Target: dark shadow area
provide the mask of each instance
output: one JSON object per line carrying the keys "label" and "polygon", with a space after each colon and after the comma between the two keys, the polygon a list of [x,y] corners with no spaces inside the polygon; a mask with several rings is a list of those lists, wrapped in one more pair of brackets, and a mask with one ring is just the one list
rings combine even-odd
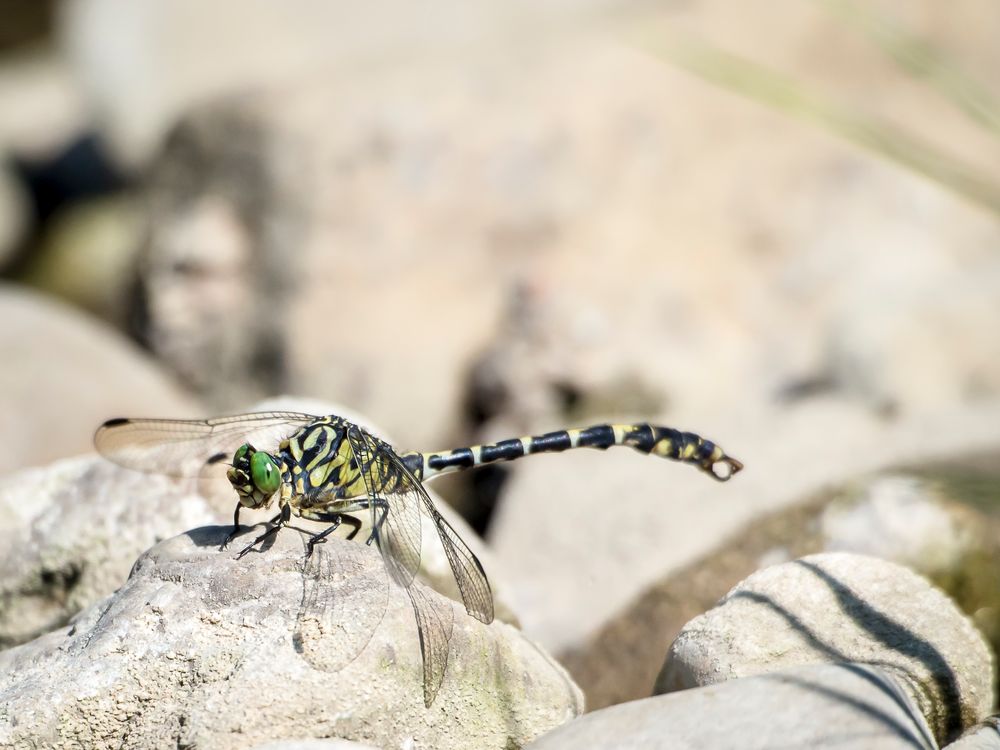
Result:
{"label": "dark shadow area", "polygon": [[[944,658],[934,646],[904,626],[883,614],[859,597],[848,587],[813,563],[799,560],[797,564],[809,570],[831,589],[840,603],[841,611],[880,644],[891,650],[918,661],[926,666],[937,694],[931,698],[942,707],[937,731],[943,737],[951,741],[963,730],[959,688],[955,674]],[[732,597],[746,599],[765,606],[775,612],[804,637],[810,647],[834,661],[847,664],[859,660],[821,640],[811,628],[796,615],[767,596],[753,592],[738,592]],[[913,711],[895,686],[890,690],[884,682],[863,670],[856,672],[891,697],[893,701],[908,713]],[[879,662],[866,662],[873,666],[886,667],[898,672],[903,671],[899,665]],[[915,686],[922,685],[916,675],[907,674]],[[923,741],[933,748],[933,738],[923,737]]]}
{"label": "dark shadow area", "polygon": [[[198,527],[184,532],[196,547],[213,547],[218,548],[229,536],[234,531],[231,524]],[[253,540],[265,532],[271,526],[264,521],[253,525],[241,524],[239,534],[231,540],[225,551],[231,551],[235,554],[244,548]],[[292,532],[296,532],[303,537],[303,550],[305,550],[305,539],[314,535],[315,530],[305,529],[290,523],[284,526],[275,534],[256,546],[247,554],[265,552],[273,546],[278,535]]]}
{"label": "dark shadow area", "polygon": [[3,5],[3,23],[0,23],[0,56],[17,53],[48,42],[52,37],[56,26],[57,0],[10,0]]}
{"label": "dark shadow area", "polygon": [[937,750],[937,743],[925,733],[916,734],[912,727],[922,727],[922,717],[915,715],[901,693],[898,686],[890,680],[854,664],[844,663],[837,666],[858,676],[875,686],[882,692],[892,697],[894,702],[909,716],[913,718],[912,726],[905,725],[886,712],[859,699],[851,694],[814,683],[800,677],[785,674],[763,675],[763,677],[786,683],[790,683],[849,705],[856,710],[885,725],[897,736],[908,744],[920,750]]}
{"label": "dark shadow area", "polygon": [[932,644],[877,610],[855,594],[846,586],[815,564],[801,560],[795,563],[809,570],[827,585],[836,596],[843,612],[850,615],[867,633],[884,646],[922,663],[931,674],[938,693],[937,699],[944,705],[944,730],[947,737],[954,738],[962,731],[962,723],[960,693],[956,676],[946,660]]}
{"label": "dark shadow area", "polygon": [[195,546],[200,547],[220,546],[232,530],[232,526],[213,525],[200,527],[189,530],[184,533],[192,542]]}
{"label": "dark shadow area", "polygon": [[[793,628],[801,634],[812,648],[846,667],[857,661],[849,655],[820,640],[813,631],[797,616],[767,596],[753,592],[739,592],[732,598],[742,598],[766,606],[784,619]],[[906,713],[912,714],[912,708],[894,685],[860,670],[859,675],[877,687],[888,696]],[[890,665],[883,662],[865,662],[873,666],[899,668],[895,665]],[[920,739],[925,743],[931,743],[927,746],[935,747],[933,739],[925,735]]]}

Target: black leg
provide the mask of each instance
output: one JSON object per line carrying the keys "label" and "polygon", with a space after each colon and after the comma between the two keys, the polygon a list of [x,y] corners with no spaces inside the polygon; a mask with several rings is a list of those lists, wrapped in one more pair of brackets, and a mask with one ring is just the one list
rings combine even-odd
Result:
{"label": "black leg", "polygon": [[362,526],[362,522],[358,519],[352,516],[342,516],[344,522],[351,526],[352,530],[345,539],[352,540],[356,537]]}
{"label": "black leg", "polygon": [[314,549],[317,544],[325,543],[325,537],[339,528],[343,521],[343,517],[338,515],[329,527],[323,531],[313,535],[308,541],[306,558],[310,557],[313,553]]}
{"label": "black leg", "polygon": [[351,525],[352,529],[346,539],[351,540],[356,536],[362,525],[362,522],[353,516],[343,515],[339,513],[317,513],[309,516],[310,520],[322,521],[331,523],[330,527],[319,533],[312,536],[307,543],[307,557],[312,555],[315,545],[325,542],[325,537],[337,529],[343,524]]}
{"label": "black leg", "polygon": [[377,537],[380,531],[382,525],[389,511],[388,504],[383,500],[376,500],[375,503],[377,506],[380,513],[375,522],[371,533],[366,541],[366,545],[370,546]]}
{"label": "black leg", "polygon": [[228,545],[235,537],[239,535],[240,529],[239,519],[240,511],[242,506],[238,503],[234,513],[233,526],[234,528],[221,545],[219,549],[221,551],[225,550]]}
{"label": "black leg", "polygon": [[271,519],[268,523],[273,526],[258,537],[249,545],[239,552],[236,559],[240,559],[253,549],[254,547],[272,537],[289,521],[291,507],[287,505],[282,508],[281,512]]}

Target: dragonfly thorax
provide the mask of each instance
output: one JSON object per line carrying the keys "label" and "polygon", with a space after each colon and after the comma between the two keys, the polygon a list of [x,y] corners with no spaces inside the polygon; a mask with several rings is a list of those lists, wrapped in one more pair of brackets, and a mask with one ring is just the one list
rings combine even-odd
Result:
{"label": "dragonfly thorax", "polygon": [[227,477],[239,496],[241,505],[250,508],[267,507],[281,483],[281,474],[276,461],[271,455],[263,451],[257,451],[251,444],[245,443],[239,447],[234,455],[231,468],[227,471]]}

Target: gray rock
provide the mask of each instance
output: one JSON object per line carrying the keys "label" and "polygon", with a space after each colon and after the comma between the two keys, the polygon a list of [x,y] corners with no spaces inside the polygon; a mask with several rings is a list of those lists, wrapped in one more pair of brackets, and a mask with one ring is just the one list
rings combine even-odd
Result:
{"label": "gray rock", "polygon": [[[551,7],[518,0],[496,6],[466,7],[435,0],[418,10],[407,4],[382,0],[364,8],[304,0],[291,0],[283,12],[264,6],[254,8],[235,0],[219,0],[210,7],[193,0],[125,2],[118,0],[81,0],[69,3],[59,17],[65,52],[101,116],[115,153],[136,162],[148,158],[180,115],[196,102],[317,74],[336,77],[347,68],[362,72],[376,59],[412,61],[412,55],[437,57],[516,42],[522,45],[539,34],[537,25],[558,24],[558,29],[582,14],[578,3],[558,3]],[[125,24],[142,43],[128,44],[115,33]],[[584,10],[611,4],[606,0],[588,0]],[[177,65],[178,50],[182,50],[190,65]],[[150,79],[162,82],[162,86],[148,86]]]}
{"label": "gray rock", "polygon": [[138,560],[128,581],[115,595],[83,612],[73,626],[0,654],[0,744],[76,742],[91,747],[156,748],[180,744],[208,748],[242,748],[274,739],[339,737],[389,748],[411,742],[426,748],[516,748],[582,712],[581,694],[562,669],[513,627],[497,622],[485,627],[448,600],[426,594],[455,612],[447,672],[434,705],[424,708],[421,658],[413,612],[405,592],[389,584],[379,553],[364,545],[331,539],[316,552],[335,557],[334,571],[320,590],[330,605],[318,619],[298,617],[304,604],[303,541],[297,533],[279,533],[270,549],[236,560],[233,552],[216,549],[230,529],[208,526],[158,544]]}
{"label": "gray rock", "polygon": [[945,750],[1000,750],[1000,724],[996,716],[967,731],[961,738],[946,746]]}
{"label": "gray rock", "polygon": [[988,639],[995,653],[1000,645],[1000,523],[991,511],[1000,490],[1000,456],[995,452],[924,465],[917,469],[865,476],[828,489],[753,522],[739,531],[738,537],[718,539],[713,550],[696,561],[662,577],[577,648],[557,653],[561,661],[584,691],[590,710],[648,696],[666,650],[686,623],[714,606],[731,588],[763,566],[827,551],[848,551],[871,555],[907,565],[942,588]]}
{"label": "gray rock", "polygon": [[64,460],[43,468],[30,469],[5,477],[0,485],[0,584],[0,646],[16,645],[63,625],[80,610],[113,592],[126,578],[138,555],[154,544],[187,528],[221,522],[225,517],[194,492],[193,483],[124,470],[100,458],[93,456]]}
{"label": "gray rock", "polygon": [[995,677],[993,657],[981,634],[945,595],[908,569],[879,559],[844,553],[827,553],[761,569],[733,589],[716,608],[690,621],[673,643],[655,689],[659,693],[707,685],[802,665],[833,662],[858,662],[876,665],[893,674],[917,705],[940,743],[951,739],[989,714],[993,706]]}
{"label": "gray rock", "polygon": [[29,160],[42,160],[53,157],[73,140],[86,132],[90,124],[92,110],[88,106],[80,86],[79,72],[53,47],[46,44],[18,51],[5,57],[3,65],[0,69],[0,98],[4,103],[4,117],[0,123],[0,151]]}
{"label": "gray rock", "polygon": [[937,749],[935,741],[923,718],[891,673],[868,665],[840,664],[799,667],[627,703],[592,712],[555,730],[527,746],[532,750],[568,750],[573,747],[594,750],[711,749],[771,750],[775,748],[865,748],[870,750]]}
{"label": "gray rock", "polygon": [[347,740],[327,739],[307,739],[303,740],[281,740],[254,746],[253,750],[377,750],[373,746]]}
{"label": "gray rock", "polygon": [[4,468],[7,472],[92,450],[92,437],[95,427],[111,416],[126,414],[192,416],[198,411],[193,400],[156,367],[146,355],[119,334],[75,310],[46,297],[8,284],[0,284],[0,319],[14,323],[0,327],[0,351],[8,365],[0,368],[0,388],[4,417],[0,422],[0,445],[4,445]]}
{"label": "gray rock", "polygon": [[846,496],[826,506],[817,520],[823,550],[853,552],[887,559],[910,567],[925,575],[954,569],[975,543],[971,519],[957,512],[956,508],[947,506],[947,494],[932,480],[900,472],[894,472],[855,483]]}
{"label": "gray rock", "polygon": [[44,235],[33,248],[30,262],[22,276],[24,281],[34,287],[110,322],[120,329],[128,329],[130,322],[126,317],[132,301],[136,254],[141,244],[144,230],[139,220],[140,210],[134,197],[114,196],[88,199],[63,207],[48,218]]}
{"label": "gray rock", "polygon": [[[931,405],[952,404],[987,394],[995,397],[1000,391],[1000,340],[991,324],[982,325],[974,321],[996,321],[1000,315],[1000,264],[982,265],[974,276],[952,260],[929,252],[925,247],[909,258],[905,284],[891,285],[897,274],[899,259],[881,254],[867,257],[868,263],[854,279],[854,284],[839,291],[827,336],[828,369],[841,388],[877,407],[893,409],[926,408]],[[892,294],[879,294],[889,283]]]}

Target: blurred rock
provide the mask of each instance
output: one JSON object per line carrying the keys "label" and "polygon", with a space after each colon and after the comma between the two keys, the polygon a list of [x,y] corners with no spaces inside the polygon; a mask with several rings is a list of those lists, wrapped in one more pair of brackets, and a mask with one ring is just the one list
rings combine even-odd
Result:
{"label": "blurred rock", "polygon": [[88,124],[87,106],[71,66],[57,51],[43,47],[7,55],[0,66],[0,100],[3,104],[3,116],[0,120],[0,153],[31,159],[43,159],[49,157],[84,131]]}
{"label": "blurred rock", "polygon": [[674,750],[713,748],[743,748],[747,750],[770,750],[777,747],[893,750],[913,747],[934,750],[937,746],[924,720],[891,673],[869,665],[841,664],[798,667],[622,704],[596,711],[559,727],[528,746],[532,750],[566,750],[585,747],[594,750],[643,750],[668,747]]}
{"label": "blurred rock", "polygon": [[823,551],[845,551],[875,556],[902,564],[927,574],[955,569],[964,555],[976,543],[973,537],[978,519],[946,505],[948,498],[939,486],[913,475],[888,474],[847,489],[847,496],[834,501],[825,507],[818,519],[821,542]]}
{"label": "blurred rock", "polygon": [[[356,573],[330,577],[330,599],[356,639],[357,656],[332,671],[315,666],[309,654],[326,653],[332,660],[344,656],[323,640],[299,631],[297,622],[303,601],[302,540],[295,534],[278,534],[269,550],[237,560],[217,548],[230,529],[211,526],[176,537],[151,549],[138,561],[128,581],[115,595],[83,612],[72,627],[0,654],[0,743],[45,745],[68,739],[90,746],[127,742],[138,748],[181,744],[218,748],[241,748],[280,738],[337,737],[396,747],[405,741],[440,748],[505,748],[522,744],[582,712],[581,694],[558,665],[512,627],[499,623],[485,627],[456,608],[447,674],[433,707],[425,710],[422,693],[422,664],[413,613],[405,593],[394,585],[377,592],[374,581],[389,582],[377,551],[359,544],[332,539],[316,552],[337,557],[337,569]],[[369,605],[388,591],[388,608],[368,640],[367,626],[373,615]]]}
{"label": "blurred rock", "polygon": [[558,655],[584,691],[591,709],[648,696],[663,653],[688,621],[709,609],[735,585],[761,567],[824,551],[848,551],[878,556],[910,566],[944,589],[985,635],[996,653],[1000,648],[1000,522],[1000,475],[996,453],[863,478],[823,491],[802,502],[757,520],[733,535],[716,540],[713,551],[656,582],[581,645]]}
{"label": "blurred rock", "polygon": [[0,272],[13,261],[14,256],[25,236],[29,221],[27,197],[11,172],[5,165],[0,165]]}
{"label": "blurred rock", "polygon": [[946,750],[997,750],[1000,746],[1000,727],[995,716],[978,726],[971,729],[959,739],[947,746]]}
{"label": "blurred rock", "polygon": [[54,20],[56,0],[41,0],[37,2],[11,5],[5,15],[4,24],[0,31],[0,56],[9,56],[12,50],[44,42],[51,36]]}
{"label": "blurred rock", "polygon": [[[209,523],[230,524],[237,500],[221,469],[217,480],[174,479],[123,469],[100,457],[84,457],[9,475],[0,483],[0,539],[5,553],[0,558],[0,647],[18,644],[63,625],[80,610],[113,592],[126,578],[136,557],[154,543],[193,527]],[[482,561],[494,590],[496,618],[517,625],[518,619],[510,607],[502,572],[478,536],[444,503],[434,495],[438,508]],[[440,592],[460,601],[460,594],[433,524],[423,517],[420,578]],[[260,403],[253,410],[290,410],[321,414],[336,413],[365,425],[365,418],[331,404],[303,399],[279,398]],[[241,523],[263,522],[273,516],[274,510],[242,511]],[[295,527],[316,532],[326,526],[295,518]],[[361,513],[363,539],[370,528],[370,517]],[[350,531],[345,527],[338,535],[344,536]]]}
{"label": "blurred rock", "polygon": [[243,92],[316,75],[341,77],[342,72],[352,68],[351,78],[385,60],[405,62],[412,57],[433,57],[490,46],[524,45],[542,29],[550,30],[573,23],[597,8],[610,6],[606,0],[552,3],[542,7],[522,0],[496,5],[471,6],[436,0],[418,9],[393,0],[379,0],[362,5],[318,0],[291,0],[279,11],[266,5],[252,6],[233,0],[219,0],[210,6],[191,0],[73,0],[63,3],[60,34],[67,57],[73,61],[121,159],[141,163],[157,150],[163,136],[179,115],[195,103],[237,91]]}
{"label": "blurred rock", "polygon": [[837,306],[827,337],[827,367],[838,386],[880,408],[892,409],[954,404],[1000,393],[1000,339],[992,322],[1000,318],[1000,262],[979,266],[975,276],[970,276],[960,257],[949,258],[929,248],[918,248],[906,261],[905,283],[892,283],[899,272],[899,259],[880,257],[861,264],[851,286],[838,291]]}
{"label": "blurred rock", "polygon": [[0,348],[6,364],[0,370],[0,395],[5,417],[0,424],[0,443],[4,446],[7,470],[47,463],[55,459],[91,450],[93,430],[106,419],[121,414],[187,416],[199,412],[194,401],[135,346],[85,314],[43,296],[9,285],[0,285],[0,319],[10,322],[0,330]]}
{"label": "blurred rock", "polygon": [[[753,104],[736,100],[675,72],[659,60],[576,33],[526,44],[531,53],[516,57],[485,44],[453,65],[452,51],[360,73],[300,76],[294,84],[212,102],[186,114],[155,163],[150,209],[151,235],[144,273],[152,345],[175,370],[213,399],[246,400],[277,389],[307,392],[354,404],[409,442],[431,444],[463,424],[464,372],[495,364],[490,376],[518,401],[496,417],[532,430],[550,425],[554,391],[567,386],[604,413],[682,404],[685,413],[723,413],[761,406],[807,382],[822,382],[865,407],[916,412],[1000,397],[1000,368],[989,332],[1000,326],[996,296],[1000,231],[992,218],[928,184]],[[797,11],[785,51],[800,49],[831,20],[816,11]],[[512,335],[503,321],[523,302],[527,286],[539,321]],[[557,341],[537,363],[522,355]],[[337,321],[334,338],[317,333],[330,318]],[[920,122],[927,102],[908,102]],[[418,362],[401,386],[399,367]],[[882,356],[899,356],[900,364],[885,369]]]}
{"label": "blurred rock", "polygon": [[770,567],[757,572],[733,589],[716,608],[690,621],[674,642],[654,690],[660,694],[809,664],[851,662],[873,664],[895,676],[903,690],[918,707],[940,743],[956,738],[963,730],[988,716],[993,707],[995,678],[993,656],[982,636],[945,595],[905,567],[874,558],[844,553],[826,553]]}
{"label": "blurred rock", "polygon": [[135,255],[141,242],[140,213],[133,200],[121,197],[107,197],[88,200],[58,212],[52,218],[21,279],[40,290],[76,305],[123,328],[127,327],[127,314],[133,302],[134,266]]}

